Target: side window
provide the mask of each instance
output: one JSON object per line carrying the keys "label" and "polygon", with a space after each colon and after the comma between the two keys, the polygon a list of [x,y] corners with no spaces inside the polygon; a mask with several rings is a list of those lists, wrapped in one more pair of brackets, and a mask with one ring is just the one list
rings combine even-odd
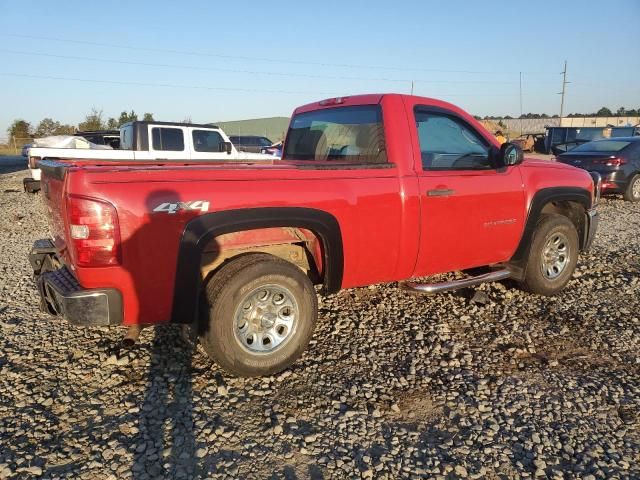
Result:
{"label": "side window", "polygon": [[196,152],[219,152],[224,151],[224,141],[219,132],[208,130],[193,130],[192,134],[193,144]]}
{"label": "side window", "polygon": [[154,150],[175,151],[184,151],[184,138],[182,129],[176,128],[164,128],[154,127],[152,130],[152,144]]}
{"label": "side window", "polygon": [[121,129],[120,132],[121,142],[120,149],[127,150],[131,150],[133,147],[133,125],[129,125],[126,127]]}
{"label": "side window", "polygon": [[415,115],[423,167],[424,170],[484,170],[494,168],[489,157],[490,146],[479,134],[464,122],[456,117],[441,113],[416,109]]}

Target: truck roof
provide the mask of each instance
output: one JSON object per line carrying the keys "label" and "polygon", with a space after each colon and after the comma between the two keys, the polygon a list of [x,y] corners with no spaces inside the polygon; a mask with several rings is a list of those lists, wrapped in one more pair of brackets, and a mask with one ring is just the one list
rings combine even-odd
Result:
{"label": "truck roof", "polygon": [[94,134],[107,135],[119,135],[119,130],[86,130],[82,131],[77,131],[72,135],[76,136],[80,136],[85,134],[89,134],[96,135]]}
{"label": "truck roof", "polygon": [[216,129],[221,129],[217,126],[212,124],[203,124],[193,123],[177,122],[155,121],[141,121],[136,121],[128,122],[119,127],[122,128],[132,124],[145,125],[161,125],[168,126],[191,127],[205,128]]}
{"label": "truck roof", "polygon": [[448,108],[454,111],[459,112],[466,116],[468,114],[455,105],[448,102],[433,98],[406,94],[392,93],[381,93],[379,94],[369,94],[345,96],[330,98],[304,105],[295,109],[294,114],[302,113],[314,110],[339,106],[375,105],[381,103],[384,97],[397,97],[409,99],[417,102],[432,106]]}

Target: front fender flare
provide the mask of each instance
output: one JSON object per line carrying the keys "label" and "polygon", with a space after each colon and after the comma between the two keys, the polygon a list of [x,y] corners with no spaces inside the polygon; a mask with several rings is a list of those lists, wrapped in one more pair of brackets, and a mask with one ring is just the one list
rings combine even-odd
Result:
{"label": "front fender flare", "polygon": [[[572,201],[583,205],[586,211],[590,209],[592,205],[591,193],[586,189],[575,187],[552,187],[542,189],[536,192],[530,204],[527,219],[522,237],[514,254],[509,263],[520,265],[526,260],[534,232],[544,207],[551,202]],[[580,240],[583,244],[583,239]]]}

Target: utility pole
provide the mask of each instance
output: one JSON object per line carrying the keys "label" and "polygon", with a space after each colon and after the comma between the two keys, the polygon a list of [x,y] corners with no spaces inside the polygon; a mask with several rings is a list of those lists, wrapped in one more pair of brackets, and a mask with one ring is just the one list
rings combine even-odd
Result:
{"label": "utility pole", "polygon": [[411,95],[413,95],[414,89],[414,82],[412,79],[411,84]]}
{"label": "utility pole", "polygon": [[519,72],[519,81],[520,79],[519,86],[519,90],[520,110],[520,135],[522,135],[523,131],[522,125],[523,119],[522,117],[523,115],[522,92],[522,72]]}
{"label": "utility pole", "polygon": [[571,82],[567,82],[566,78],[567,70],[567,62],[565,59],[564,65],[564,69],[562,73],[563,77],[562,88],[562,92],[558,94],[562,95],[561,96],[560,117],[560,125],[558,126],[561,126],[562,116],[563,118],[564,106],[564,102],[566,90],[566,85]]}

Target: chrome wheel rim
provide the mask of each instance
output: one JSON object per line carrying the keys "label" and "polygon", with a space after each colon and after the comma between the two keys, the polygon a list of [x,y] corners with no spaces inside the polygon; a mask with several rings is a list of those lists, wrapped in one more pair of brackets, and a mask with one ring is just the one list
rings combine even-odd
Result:
{"label": "chrome wheel rim", "polygon": [[636,178],[633,183],[632,188],[632,196],[635,198],[640,198],[640,178]]}
{"label": "chrome wheel rim", "polygon": [[560,276],[564,271],[569,263],[570,255],[570,250],[568,238],[562,233],[557,232],[551,235],[545,244],[541,261],[542,272],[545,278],[552,280]]}
{"label": "chrome wheel rim", "polygon": [[268,284],[254,289],[245,295],[239,303],[234,315],[234,336],[237,342],[247,351],[257,354],[271,353],[280,348],[292,337],[297,327],[299,315],[299,308],[294,296],[288,289],[280,285]]}

